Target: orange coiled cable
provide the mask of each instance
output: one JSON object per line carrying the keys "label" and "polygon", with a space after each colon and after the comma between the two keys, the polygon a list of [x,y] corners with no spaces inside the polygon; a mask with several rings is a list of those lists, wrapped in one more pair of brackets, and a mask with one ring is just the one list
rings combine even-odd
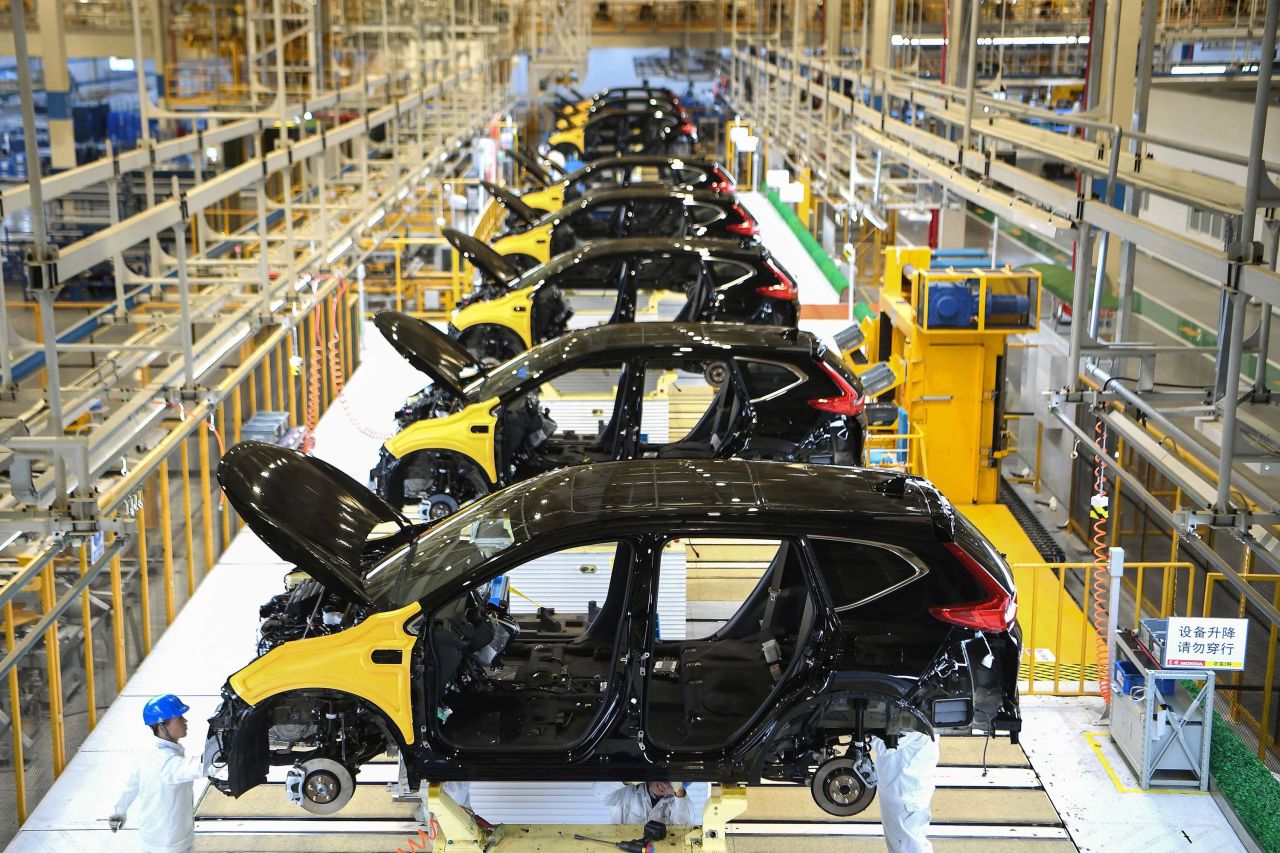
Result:
{"label": "orange coiled cable", "polygon": [[315,444],[315,432],[320,416],[320,401],[324,354],[324,343],[323,332],[324,314],[323,303],[317,302],[312,313],[312,332],[315,343],[311,349],[307,372],[307,392],[305,425],[306,435],[302,443],[302,452],[310,454]]}
{"label": "orange coiled cable", "polygon": [[1095,492],[1090,502],[1090,515],[1092,522],[1093,561],[1091,586],[1090,621],[1095,631],[1097,678],[1101,695],[1108,705],[1111,700],[1111,677],[1107,641],[1110,579],[1108,561],[1107,529],[1109,510],[1105,475],[1101,455],[1106,453],[1106,431],[1100,418],[1095,421]]}
{"label": "orange coiled cable", "polygon": [[334,380],[334,395],[341,405],[348,420],[362,435],[383,442],[392,437],[395,433],[388,433],[377,430],[364,424],[351,409],[345,390],[345,371],[342,363],[340,326],[337,320],[336,312],[340,309],[342,299],[349,287],[348,281],[344,278],[331,301],[329,310],[330,334],[328,355],[331,374]]}

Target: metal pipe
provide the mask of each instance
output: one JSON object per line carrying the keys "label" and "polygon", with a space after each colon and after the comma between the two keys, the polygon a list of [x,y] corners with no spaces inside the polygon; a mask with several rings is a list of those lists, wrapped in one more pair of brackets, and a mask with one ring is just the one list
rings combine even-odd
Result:
{"label": "metal pipe", "polygon": [[[1270,336],[1273,308],[1270,303],[1261,303],[1260,308],[1260,318],[1258,331],[1256,336],[1258,348],[1253,391],[1256,399],[1265,399],[1269,392],[1269,387],[1267,379]],[[1267,235],[1266,257],[1272,270],[1276,270],[1280,255],[1280,221],[1271,220],[1266,223]]]}
{"label": "metal pipe", "polygon": [[962,147],[966,149],[970,147],[972,124],[975,102],[976,77],[977,32],[979,15],[980,0],[970,0],[970,13],[969,30],[967,34],[966,63],[966,96],[965,119],[963,134]]}
{"label": "metal pipe", "polygon": [[1092,260],[1091,227],[1082,221],[1077,224],[1077,233],[1071,325],[1070,329],[1067,385],[1073,392],[1080,389],[1079,375],[1081,355],[1084,347],[1086,314],[1088,293],[1088,274]]}
{"label": "metal pipe", "polygon": [[[1280,624],[1280,610],[1239,576],[1238,572],[1223,558],[1194,536],[1184,536],[1179,540],[1182,546],[1191,550],[1223,574],[1236,590],[1261,610],[1263,615],[1273,624]],[[1106,453],[1095,457],[1109,468],[1114,476],[1124,482],[1132,495],[1146,504],[1152,515],[1168,527],[1177,529],[1173,512],[1147,490],[1139,478],[1122,467],[1119,462]],[[1066,413],[1057,408],[1049,410],[1077,440],[1092,445],[1094,438],[1082,431]],[[1258,548],[1254,553],[1265,554],[1265,549]]]}
{"label": "metal pipe", "polygon": [[[1105,275],[1110,237],[1110,232],[1103,230],[1101,234],[1096,268],[1092,303],[1089,315],[1089,337],[1093,340],[1098,340],[1100,319],[1105,283]],[[1118,168],[1121,137],[1121,131],[1117,126],[1112,133],[1107,182],[1102,202],[1109,205],[1113,202]]]}
{"label": "metal pipe", "polygon": [[1253,246],[1257,209],[1266,172],[1263,155],[1276,41],[1276,30],[1280,20],[1280,0],[1268,0],[1259,62],[1250,143],[1250,161],[1246,179],[1240,230],[1229,275],[1231,323],[1227,348],[1227,367],[1220,404],[1222,408],[1222,437],[1218,467],[1218,478],[1215,508],[1221,512],[1229,512],[1232,473],[1236,442],[1239,373],[1243,346],[1243,326],[1248,296],[1238,289],[1243,267],[1253,261]]}

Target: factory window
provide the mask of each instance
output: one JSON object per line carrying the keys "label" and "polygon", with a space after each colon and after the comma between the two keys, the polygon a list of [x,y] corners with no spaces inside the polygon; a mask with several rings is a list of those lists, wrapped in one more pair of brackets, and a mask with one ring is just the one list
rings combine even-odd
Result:
{"label": "factory window", "polygon": [[1225,217],[1221,214],[1189,207],[1188,212],[1187,226],[1189,230],[1220,239],[1223,237]]}
{"label": "factory window", "polygon": [[837,612],[852,610],[882,598],[928,573],[928,569],[911,552],[896,547],[850,540],[821,537],[810,537],[810,544],[815,553],[824,582]]}

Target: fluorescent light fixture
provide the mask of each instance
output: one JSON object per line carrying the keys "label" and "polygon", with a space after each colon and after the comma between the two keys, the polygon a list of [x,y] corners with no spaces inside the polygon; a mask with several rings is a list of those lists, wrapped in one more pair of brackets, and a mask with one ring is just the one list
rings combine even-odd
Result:
{"label": "fluorescent light fixture", "polygon": [[1227,65],[1174,65],[1170,70],[1173,75],[1184,76],[1192,76],[1225,74],[1227,70]]}
{"label": "fluorescent light fixture", "polygon": [[126,57],[110,56],[108,59],[108,67],[110,71],[117,72],[132,72],[136,70],[136,64],[133,58]]}
{"label": "fluorescent light fixture", "polygon": [[372,228],[385,217],[385,211],[382,207],[378,207],[365,223],[366,228]]}
{"label": "fluorescent light fixture", "polygon": [[198,380],[211,370],[220,364],[227,355],[240,346],[251,334],[252,330],[247,322],[240,322],[229,331],[227,339],[211,353],[198,361],[193,371],[194,378]]}
{"label": "fluorescent light fixture", "polygon": [[409,188],[407,187],[402,188],[397,195],[397,200],[403,200],[407,196],[409,192]]}
{"label": "fluorescent light fixture", "polygon": [[347,238],[326,257],[326,264],[332,264],[354,245],[351,238]]}

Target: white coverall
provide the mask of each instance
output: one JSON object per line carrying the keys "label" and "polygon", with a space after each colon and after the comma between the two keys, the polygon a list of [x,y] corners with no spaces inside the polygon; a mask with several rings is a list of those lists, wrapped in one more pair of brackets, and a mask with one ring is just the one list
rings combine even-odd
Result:
{"label": "white coverall", "polygon": [[136,819],[133,823],[138,827],[139,850],[143,853],[194,853],[194,830],[193,782],[204,777],[206,771],[202,757],[196,756],[187,758],[182,745],[155,737],[149,747],[143,747],[141,755],[112,814],[123,816],[137,799]]}
{"label": "white coverall", "polygon": [[596,798],[611,809],[611,819],[613,823],[642,825],[651,820],[656,820],[668,825],[694,826],[701,824],[701,815],[695,815],[692,798],[687,790],[684,797],[668,796],[655,799],[649,794],[646,783],[598,782],[593,784],[593,792]]}
{"label": "white coverall", "polygon": [[874,763],[877,771],[881,818],[887,847],[890,853],[932,853],[933,847],[927,836],[931,818],[931,801],[935,787],[935,773],[939,758],[939,744],[934,738],[920,732],[910,731],[900,734],[897,749],[887,749],[880,738],[871,738]]}

